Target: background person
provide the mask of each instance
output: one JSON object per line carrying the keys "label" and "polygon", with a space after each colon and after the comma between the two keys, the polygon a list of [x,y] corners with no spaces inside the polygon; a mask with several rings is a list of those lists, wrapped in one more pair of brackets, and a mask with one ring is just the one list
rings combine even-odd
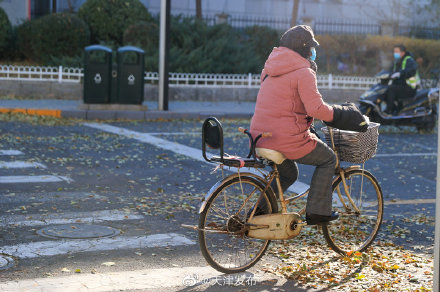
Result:
{"label": "background person", "polygon": [[411,53],[407,52],[405,46],[401,45],[396,45],[394,48],[394,63],[392,69],[391,79],[393,80],[391,85],[389,86],[386,99],[387,107],[385,111],[386,113],[396,115],[399,110],[395,103],[399,103],[400,99],[411,98],[415,95],[417,86],[420,81],[417,71],[418,66]]}

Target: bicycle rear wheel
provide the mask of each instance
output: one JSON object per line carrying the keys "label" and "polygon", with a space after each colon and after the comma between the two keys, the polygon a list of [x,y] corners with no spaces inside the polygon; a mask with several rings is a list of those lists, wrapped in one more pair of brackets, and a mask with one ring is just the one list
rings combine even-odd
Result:
{"label": "bicycle rear wheel", "polygon": [[374,240],[380,228],[383,217],[383,198],[382,191],[375,177],[369,172],[363,169],[354,169],[345,173],[346,182],[346,186],[352,200],[352,203],[348,197],[341,177],[338,177],[333,184],[333,210],[339,212],[339,219],[322,226],[323,233],[326,240],[330,247],[335,251],[343,255],[355,251],[363,251],[368,248]]}
{"label": "bicycle rear wheel", "polygon": [[207,201],[206,206],[202,212],[199,221],[199,242],[202,253],[205,258],[210,265],[217,270],[224,273],[235,273],[244,271],[256,264],[263,255],[271,241],[263,240],[247,237],[247,227],[245,223],[258,199],[261,195],[261,202],[266,206],[263,212],[267,214],[277,212],[277,204],[276,199],[271,188],[264,192],[265,185],[262,182],[251,176],[241,175],[241,180],[238,176],[234,178],[226,178]]}

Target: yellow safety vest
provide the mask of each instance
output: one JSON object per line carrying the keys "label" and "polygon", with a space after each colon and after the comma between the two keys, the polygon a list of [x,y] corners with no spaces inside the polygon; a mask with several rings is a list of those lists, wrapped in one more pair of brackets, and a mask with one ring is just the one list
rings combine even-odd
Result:
{"label": "yellow safety vest", "polygon": [[[406,80],[407,85],[414,89],[416,89],[417,86],[421,84],[421,81],[420,76],[417,69],[415,76],[413,76],[407,79]],[[411,58],[411,56],[407,56],[402,60],[402,64],[401,68],[403,71],[406,67],[406,63],[409,58]],[[394,72],[396,69],[396,64],[394,64]]]}

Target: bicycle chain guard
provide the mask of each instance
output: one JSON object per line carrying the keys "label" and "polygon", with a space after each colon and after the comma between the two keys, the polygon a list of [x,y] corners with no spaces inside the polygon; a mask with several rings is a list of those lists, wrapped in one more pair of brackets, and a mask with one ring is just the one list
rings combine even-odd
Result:
{"label": "bicycle chain guard", "polygon": [[255,216],[246,223],[249,226],[248,237],[268,240],[283,240],[290,239],[298,235],[302,228],[306,224],[302,222],[301,216],[297,213],[287,213],[283,214],[279,213],[270,214]]}

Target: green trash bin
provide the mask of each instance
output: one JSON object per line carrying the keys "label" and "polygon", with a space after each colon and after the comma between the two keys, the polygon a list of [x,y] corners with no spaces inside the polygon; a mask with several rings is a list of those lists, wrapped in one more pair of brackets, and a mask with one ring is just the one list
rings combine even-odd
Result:
{"label": "green trash bin", "polygon": [[83,101],[87,104],[104,104],[109,103],[111,94],[111,80],[112,58],[112,49],[99,45],[93,45],[85,48],[84,61],[84,80]]}
{"label": "green trash bin", "polygon": [[131,46],[126,46],[118,49],[117,54],[118,69],[117,78],[117,98],[116,103],[123,104],[142,104],[144,97],[144,50]]}

